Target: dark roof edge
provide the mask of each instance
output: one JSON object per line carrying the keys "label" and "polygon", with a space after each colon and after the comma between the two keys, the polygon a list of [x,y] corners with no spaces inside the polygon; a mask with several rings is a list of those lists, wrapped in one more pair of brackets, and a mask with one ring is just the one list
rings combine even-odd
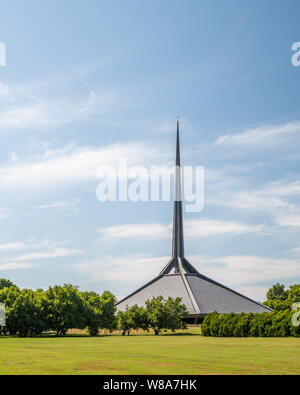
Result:
{"label": "dark roof edge", "polygon": [[[202,278],[202,279],[220,287],[221,287],[237,295],[254,303],[270,311],[272,311],[272,309],[259,302],[256,301],[238,292],[232,289],[205,276],[201,274],[200,273],[196,274],[185,273],[186,276],[196,276]],[[192,288],[191,289],[192,291]]]}

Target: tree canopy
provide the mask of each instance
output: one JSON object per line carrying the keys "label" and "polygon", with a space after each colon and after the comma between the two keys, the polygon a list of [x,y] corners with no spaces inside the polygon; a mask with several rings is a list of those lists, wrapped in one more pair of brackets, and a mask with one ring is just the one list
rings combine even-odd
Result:
{"label": "tree canopy", "polygon": [[14,285],[10,280],[6,279],[1,279],[0,277],[0,290],[2,290],[4,288],[8,288],[12,286],[14,286]]}
{"label": "tree canopy", "polygon": [[184,320],[187,314],[185,305],[181,303],[182,298],[176,298],[174,299],[170,297],[166,300],[161,296],[159,296],[146,301],[146,308],[149,325],[154,331],[155,334],[158,335],[163,331],[169,330],[174,331],[177,329],[186,329],[186,324]]}
{"label": "tree canopy", "polygon": [[287,299],[289,294],[288,291],[285,290],[285,286],[281,284],[277,283],[278,284],[273,285],[273,287],[268,290],[267,295],[267,299],[270,300],[277,300],[282,301]]}
{"label": "tree canopy", "polygon": [[54,286],[45,291],[39,289],[35,291],[27,289],[21,290],[12,284],[10,287],[3,287],[0,291],[0,303],[5,304],[6,322],[6,326],[1,328],[1,332],[5,334],[24,336],[30,336],[39,335],[45,331],[54,331],[57,336],[65,335],[69,329],[74,328],[82,329],[88,328],[90,335],[96,335],[101,327],[110,330],[116,326],[115,311],[115,297],[110,292],[106,291],[101,295],[94,292],[80,292],[77,287],[67,283],[62,286]]}

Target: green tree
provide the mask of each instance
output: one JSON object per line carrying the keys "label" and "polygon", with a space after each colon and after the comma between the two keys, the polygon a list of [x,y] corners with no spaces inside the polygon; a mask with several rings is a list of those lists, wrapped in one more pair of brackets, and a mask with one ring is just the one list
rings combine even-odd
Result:
{"label": "green tree", "polygon": [[296,284],[289,287],[289,293],[288,300],[291,304],[292,305],[293,303],[300,302],[300,284]]}
{"label": "green tree", "polygon": [[187,317],[187,312],[186,307],[185,305],[181,303],[182,299],[183,298],[173,298],[169,297],[166,301],[165,303],[165,307],[167,315],[168,321],[168,325],[166,329],[170,330],[174,332],[178,329],[186,329],[187,327],[186,323],[183,319]]}
{"label": "green tree", "polygon": [[99,329],[106,329],[110,331],[116,328],[115,305],[116,299],[114,295],[107,291],[100,295],[95,292],[83,292],[82,295],[83,299],[86,303],[85,320],[88,331],[91,336],[97,336]]}
{"label": "green tree", "polygon": [[6,279],[0,279],[0,290],[5,289],[3,288],[8,288],[12,286],[14,286],[14,285],[10,280]]}
{"label": "green tree", "polygon": [[187,314],[185,305],[181,303],[182,298],[176,298],[174,299],[170,297],[165,301],[162,296],[158,296],[146,301],[146,308],[148,320],[150,326],[154,331],[155,335],[159,335],[162,331],[171,330],[174,332],[177,329],[185,329],[187,324],[183,321]]}
{"label": "green tree", "polygon": [[267,299],[270,300],[276,300],[283,301],[287,299],[290,292],[285,290],[285,286],[282,284],[276,283],[278,284],[273,285],[273,287],[268,290],[267,295]]}
{"label": "green tree", "polygon": [[289,310],[290,312],[291,307],[291,303],[289,299],[285,299],[287,300],[268,300],[265,302],[263,304],[270,308],[274,311],[282,311]]}
{"label": "green tree", "polygon": [[121,331],[122,329],[122,335],[126,334],[129,336],[131,330],[137,330],[141,329],[144,330],[148,330],[149,326],[148,322],[147,313],[143,307],[139,307],[138,305],[135,305],[129,308],[127,305],[125,311],[119,311],[117,315],[118,319],[118,326]]}
{"label": "green tree", "polygon": [[15,321],[10,318],[10,312],[13,306],[15,301],[21,292],[20,289],[15,286],[8,287],[6,287],[1,290],[0,291],[0,302],[4,304],[5,305],[6,313],[6,327],[2,328],[2,332],[6,333],[9,332],[11,336],[12,335],[16,335],[18,331],[18,329],[15,325]]}
{"label": "green tree", "polygon": [[100,326],[100,329],[105,329],[110,331],[110,332],[117,328],[117,320],[115,315],[116,311],[116,309],[115,305],[117,301],[116,297],[110,292],[108,291],[104,291],[101,296],[101,308],[102,318]]}
{"label": "green tree", "polygon": [[272,310],[277,311],[282,311],[291,310],[293,303],[300,302],[300,284],[291,285],[288,290],[284,291],[284,285],[276,284],[269,290],[267,295],[268,299],[264,304],[271,308]]}
{"label": "green tree", "polygon": [[66,334],[69,329],[73,328],[84,329],[86,325],[85,319],[86,317],[86,309],[87,307],[77,287],[70,284],[65,284],[61,286],[48,287],[50,288],[42,294],[41,304],[46,317],[47,325],[47,329],[51,329],[55,331],[57,336]]}
{"label": "green tree", "polygon": [[87,327],[88,331],[91,336],[97,336],[101,323],[101,299],[100,295],[95,292],[84,292],[83,291],[82,296],[86,304],[85,315],[85,324]]}
{"label": "green tree", "polygon": [[20,291],[12,306],[8,308],[7,315],[7,323],[14,328],[14,332],[20,336],[25,337],[29,335],[40,335],[45,328],[46,323],[44,318],[39,296],[37,296],[33,290],[25,289]]}

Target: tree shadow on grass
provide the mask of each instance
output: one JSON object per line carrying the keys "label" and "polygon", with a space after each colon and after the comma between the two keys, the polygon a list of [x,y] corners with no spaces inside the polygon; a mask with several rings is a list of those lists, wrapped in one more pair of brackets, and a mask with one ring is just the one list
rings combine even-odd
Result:
{"label": "tree shadow on grass", "polygon": [[45,335],[29,336],[23,337],[16,335],[0,336],[0,341],[3,339],[58,339],[77,338],[86,338],[88,339],[93,338],[104,337],[113,336],[111,335],[104,335],[90,336],[87,334],[70,334],[63,336],[57,336],[54,334],[43,334]]}
{"label": "tree shadow on grass", "polygon": [[201,333],[163,333],[165,334],[161,334],[161,336],[202,336]]}
{"label": "tree shadow on grass", "polygon": [[91,336],[87,334],[67,334],[63,336],[58,336],[54,333],[46,333],[41,335],[33,336],[21,337],[17,335],[0,336],[0,340],[13,338],[14,339],[59,339],[78,338],[85,339],[100,338],[117,337],[121,337],[125,338],[130,337],[164,337],[187,336],[202,336],[201,333],[182,332],[166,333],[162,333],[157,336],[153,333],[142,332],[136,333],[131,333],[130,336],[124,335],[123,337],[121,333],[107,333],[105,334],[101,333],[96,336]]}

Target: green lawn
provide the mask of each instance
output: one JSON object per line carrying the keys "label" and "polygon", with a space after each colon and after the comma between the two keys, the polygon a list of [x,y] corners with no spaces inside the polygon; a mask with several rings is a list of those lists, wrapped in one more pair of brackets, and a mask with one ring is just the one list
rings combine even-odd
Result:
{"label": "green lawn", "polygon": [[199,329],[189,329],[184,335],[170,336],[137,335],[128,337],[116,336],[100,336],[93,338],[83,336],[59,338],[52,337],[36,338],[22,338],[0,337],[0,374],[300,374],[300,338],[251,338],[247,339],[229,338],[206,338],[199,335]]}

